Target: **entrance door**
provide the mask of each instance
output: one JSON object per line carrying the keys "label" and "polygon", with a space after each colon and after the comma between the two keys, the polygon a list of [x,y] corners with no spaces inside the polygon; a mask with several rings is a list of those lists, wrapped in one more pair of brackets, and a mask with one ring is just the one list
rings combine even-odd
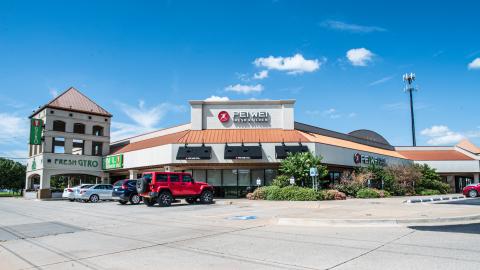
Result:
{"label": "entrance door", "polygon": [[464,187],[472,183],[473,183],[473,178],[471,177],[456,176],[455,179],[455,191],[456,193],[460,193],[462,192]]}

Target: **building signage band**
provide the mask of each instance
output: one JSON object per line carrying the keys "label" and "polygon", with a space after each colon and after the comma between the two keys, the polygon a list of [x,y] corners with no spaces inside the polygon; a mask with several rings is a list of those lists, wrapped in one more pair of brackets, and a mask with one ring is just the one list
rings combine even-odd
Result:
{"label": "building signage band", "polygon": [[102,166],[104,170],[113,169],[123,168],[123,163],[124,159],[123,158],[123,154],[118,154],[120,155],[115,155],[104,157],[102,161]]}
{"label": "building signage band", "polygon": [[381,157],[376,157],[368,155],[363,155],[359,153],[355,153],[353,158],[354,158],[355,165],[356,164],[363,164],[372,165],[385,166],[386,164],[386,159]]}
{"label": "building signage band", "polygon": [[42,138],[43,120],[39,119],[32,118],[31,120],[30,133],[30,144],[33,145],[41,145],[42,141]]}

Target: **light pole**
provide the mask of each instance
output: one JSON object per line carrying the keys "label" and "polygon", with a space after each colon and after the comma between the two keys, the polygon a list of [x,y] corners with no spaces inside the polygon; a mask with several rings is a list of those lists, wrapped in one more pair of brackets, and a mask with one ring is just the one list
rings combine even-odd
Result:
{"label": "light pole", "polygon": [[418,90],[413,85],[413,81],[415,81],[415,74],[413,73],[408,74],[408,73],[403,75],[403,80],[405,83],[405,87],[404,91],[409,92],[410,100],[411,123],[412,139],[413,146],[416,146],[415,128],[414,115],[413,100],[413,96],[412,92]]}

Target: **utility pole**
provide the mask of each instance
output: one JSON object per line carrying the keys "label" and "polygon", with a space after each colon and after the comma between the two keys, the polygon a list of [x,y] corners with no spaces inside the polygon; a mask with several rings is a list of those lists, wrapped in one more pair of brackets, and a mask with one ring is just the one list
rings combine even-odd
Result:
{"label": "utility pole", "polygon": [[413,96],[413,91],[417,91],[417,90],[414,85],[413,87],[413,83],[415,80],[415,74],[413,73],[408,74],[408,73],[403,75],[403,80],[405,83],[405,87],[404,91],[409,92],[410,102],[411,122],[412,142],[413,146],[416,146],[415,125],[414,117]]}

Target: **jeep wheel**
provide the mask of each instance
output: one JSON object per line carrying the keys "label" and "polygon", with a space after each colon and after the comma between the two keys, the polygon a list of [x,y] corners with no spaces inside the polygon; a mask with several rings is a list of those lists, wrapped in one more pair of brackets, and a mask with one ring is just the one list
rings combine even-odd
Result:
{"label": "jeep wheel", "polygon": [[120,200],[119,203],[122,205],[124,205],[128,202],[126,201]]}
{"label": "jeep wheel", "polygon": [[76,200],[74,199],[69,199],[70,202],[74,202]]}
{"label": "jeep wheel", "polygon": [[89,201],[93,203],[97,203],[99,200],[99,196],[95,194],[94,194],[90,196]]}
{"label": "jeep wheel", "polygon": [[159,195],[157,200],[161,208],[162,207],[166,207],[170,206],[173,200],[173,198],[170,192],[166,191],[162,191]]}
{"label": "jeep wheel", "polygon": [[153,206],[155,204],[155,200],[152,198],[143,198],[144,204],[148,206],[149,207]]}
{"label": "jeep wheel", "polygon": [[134,204],[135,205],[140,203],[141,199],[139,195],[135,194],[133,195],[131,195],[129,200],[131,204]]}
{"label": "jeep wheel", "polygon": [[189,197],[185,199],[188,204],[194,204],[197,200],[197,198],[195,197]]}
{"label": "jeep wheel", "polygon": [[468,193],[469,197],[474,198],[476,198],[478,196],[478,192],[477,191],[472,189],[472,191],[471,189]]}
{"label": "jeep wheel", "polygon": [[204,204],[209,204],[213,202],[213,192],[209,190],[204,190],[200,196],[200,202]]}

